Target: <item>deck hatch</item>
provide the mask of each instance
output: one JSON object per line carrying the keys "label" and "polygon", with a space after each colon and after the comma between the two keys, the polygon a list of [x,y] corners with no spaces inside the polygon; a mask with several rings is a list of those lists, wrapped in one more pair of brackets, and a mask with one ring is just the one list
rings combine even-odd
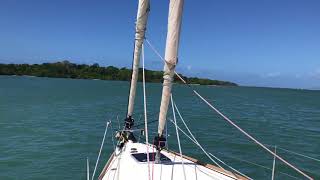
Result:
{"label": "deck hatch", "polygon": [[[137,161],[142,162],[147,162],[147,153],[135,153],[137,154],[132,154],[132,155]],[[167,157],[161,153],[160,158],[161,161],[166,162],[171,162],[171,160]],[[153,153],[149,153],[149,159],[150,161],[154,161],[156,153],[154,151]]]}

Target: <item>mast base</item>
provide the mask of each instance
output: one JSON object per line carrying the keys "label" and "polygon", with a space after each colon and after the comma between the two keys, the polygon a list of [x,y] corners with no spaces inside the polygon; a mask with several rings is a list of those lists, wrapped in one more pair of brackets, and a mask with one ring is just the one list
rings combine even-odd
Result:
{"label": "mast base", "polygon": [[160,151],[165,147],[166,143],[166,138],[161,135],[162,136],[156,135],[158,136],[155,136],[154,140],[153,145],[157,147],[155,148]]}
{"label": "mast base", "polygon": [[133,127],[134,123],[134,118],[133,120],[132,116],[129,116],[125,118],[125,129],[131,129]]}
{"label": "mast base", "polygon": [[156,148],[157,151],[156,152],[154,162],[157,164],[161,163],[161,153],[160,153],[163,148],[165,147],[166,143],[166,138],[161,135],[162,136],[158,135],[156,136],[155,136],[153,144]]}

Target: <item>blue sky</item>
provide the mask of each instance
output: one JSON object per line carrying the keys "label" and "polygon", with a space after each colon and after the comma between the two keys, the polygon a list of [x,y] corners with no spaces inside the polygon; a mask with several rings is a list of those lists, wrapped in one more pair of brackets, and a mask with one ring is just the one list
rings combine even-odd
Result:
{"label": "blue sky", "polygon": [[[242,85],[303,88],[320,88],[320,1],[304,0],[197,0],[185,0],[178,70],[184,74],[233,81]],[[137,0],[110,1],[50,0],[2,0],[0,7],[0,63],[34,63],[51,62],[67,59],[77,63],[99,63],[100,65],[131,66]],[[152,0],[151,5],[151,11],[147,32],[148,37],[163,55],[166,36],[168,5],[168,0]],[[162,69],[162,62],[146,46],[146,67],[153,69]]]}

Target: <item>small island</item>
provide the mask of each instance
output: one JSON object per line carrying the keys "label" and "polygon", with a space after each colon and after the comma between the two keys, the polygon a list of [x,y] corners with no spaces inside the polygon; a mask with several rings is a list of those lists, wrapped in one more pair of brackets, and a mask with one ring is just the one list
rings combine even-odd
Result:
{"label": "small island", "polygon": [[[72,63],[68,61],[62,61],[60,62],[51,63],[35,64],[0,64],[0,75],[16,75],[20,76],[24,75],[42,77],[66,78],[79,79],[89,79],[112,80],[129,81],[131,78],[131,69],[123,68],[119,68],[112,66],[105,67],[101,67],[96,63],[92,65],[82,64],[78,64]],[[187,77],[179,74],[182,78],[186,80],[189,84],[206,85],[229,86],[237,86],[237,84],[232,82],[199,78],[195,77]],[[146,82],[153,82],[157,83],[162,82],[163,75],[163,71],[159,71],[149,70],[145,69]],[[139,73],[139,81],[143,80],[142,79],[142,73]],[[176,76],[175,78],[175,82],[180,82]],[[141,67],[139,71],[143,72],[142,71]]]}

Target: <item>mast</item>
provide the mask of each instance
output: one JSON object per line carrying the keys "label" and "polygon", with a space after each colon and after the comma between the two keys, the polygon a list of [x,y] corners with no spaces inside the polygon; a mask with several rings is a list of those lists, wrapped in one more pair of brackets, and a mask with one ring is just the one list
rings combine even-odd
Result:
{"label": "mast", "polygon": [[149,0],[139,0],[139,1],[136,24],[135,33],[134,51],[133,54],[132,75],[131,81],[130,92],[128,100],[128,105],[127,116],[125,120],[126,128],[130,129],[133,125],[134,120],[132,118],[134,106],[138,76],[139,66],[140,59],[141,49],[145,36],[146,26],[147,24],[148,14],[150,10],[150,4]]}
{"label": "mast", "polygon": [[166,121],[166,117],[171,94],[172,84],[173,79],[176,65],[178,60],[178,55],[179,39],[180,35],[181,25],[183,6],[184,0],[170,0],[169,10],[168,25],[166,44],[165,53],[165,60],[164,71],[163,80],[164,78],[163,85],[162,96],[161,101],[159,117],[158,133],[158,137],[155,138],[155,145],[160,149],[164,143],[160,143],[166,139],[163,137],[163,133]]}

